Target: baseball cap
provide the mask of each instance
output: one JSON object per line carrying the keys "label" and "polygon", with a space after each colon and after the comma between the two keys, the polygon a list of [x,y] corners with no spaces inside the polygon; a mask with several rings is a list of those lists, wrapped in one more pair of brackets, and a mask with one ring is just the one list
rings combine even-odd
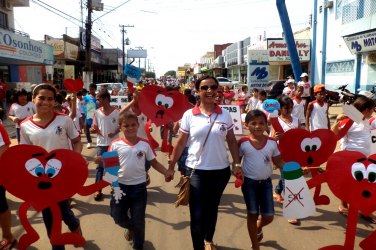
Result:
{"label": "baseball cap", "polygon": [[368,98],[372,99],[374,96],[374,94],[372,92],[364,90],[361,91],[357,94],[362,95]]}
{"label": "baseball cap", "polygon": [[305,73],[302,73],[300,77],[302,78],[303,77],[308,77],[308,74],[304,72]]}
{"label": "baseball cap", "polygon": [[314,93],[319,93],[317,92],[325,91],[325,85],[323,84],[318,84],[314,86]]}
{"label": "baseball cap", "polygon": [[286,86],[290,83],[295,83],[295,80],[293,79],[289,79],[283,84]]}

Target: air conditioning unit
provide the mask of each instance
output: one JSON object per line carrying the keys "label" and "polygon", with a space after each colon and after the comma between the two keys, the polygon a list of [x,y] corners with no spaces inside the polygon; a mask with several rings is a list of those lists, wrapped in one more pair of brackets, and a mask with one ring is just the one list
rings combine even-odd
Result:
{"label": "air conditioning unit", "polygon": [[4,3],[4,8],[11,11],[12,9],[11,1],[9,0],[5,0]]}
{"label": "air conditioning unit", "polygon": [[328,9],[333,7],[333,1],[328,1],[324,2],[324,9]]}

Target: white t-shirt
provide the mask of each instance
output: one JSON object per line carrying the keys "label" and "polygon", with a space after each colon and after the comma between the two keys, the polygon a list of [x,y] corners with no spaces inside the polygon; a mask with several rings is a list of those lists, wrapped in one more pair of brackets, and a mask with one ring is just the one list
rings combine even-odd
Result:
{"label": "white t-shirt", "polygon": [[[73,119],[73,121],[77,130],[80,132],[80,122],[79,120],[82,116],[78,107],[76,107],[76,115]],[[69,117],[72,113],[72,110],[70,108],[69,113]]]}
{"label": "white t-shirt", "polygon": [[259,102],[259,100],[252,96],[252,97],[249,98],[248,103],[250,105],[250,109],[253,110],[257,109],[257,106]]}
{"label": "white t-shirt", "polygon": [[326,103],[323,104],[323,106],[319,105],[319,104],[316,100],[310,103],[314,104],[313,105],[313,108],[311,112],[310,121],[310,131],[314,131],[315,130],[325,128],[323,129],[328,129],[328,104]]}
{"label": "white t-shirt", "polygon": [[[192,168],[196,167],[196,169],[207,170],[214,170],[223,169],[229,166],[230,163],[228,157],[225,143],[227,132],[232,129],[234,126],[232,119],[228,111],[217,106],[214,113],[210,116],[202,113],[197,105],[192,109],[190,109],[185,112],[181,120],[180,132],[189,134],[189,137],[187,145],[190,145],[188,151],[188,156],[186,162],[186,166]],[[214,123],[207,140],[204,148],[202,150],[202,146],[213,121]],[[214,120],[218,113],[218,115],[215,121]]]}
{"label": "white t-shirt", "polygon": [[111,143],[109,147],[108,151],[117,151],[119,156],[120,168],[118,172],[118,179],[119,183],[126,185],[133,185],[140,184],[146,182],[145,160],[153,160],[156,156],[155,152],[152,149],[147,141],[141,138],[133,145],[128,144],[123,138],[118,138]]}
{"label": "white t-shirt", "polygon": [[45,126],[41,126],[35,123],[32,116],[28,117],[21,123],[20,128],[20,144],[30,144],[39,146],[43,147],[46,151],[51,151],[55,149],[72,149],[71,140],[77,138],[79,134],[71,118],[66,115],[59,113],[55,113],[51,121]]}
{"label": "white t-shirt", "polygon": [[2,124],[0,124],[0,147],[4,146],[5,145],[9,145],[11,143],[8,135],[6,130]]}
{"label": "white t-shirt", "polygon": [[309,81],[307,82],[299,81],[297,85],[298,86],[303,86],[304,90],[303,88],[303,92],[302,97],[309,97],[310,95],[311,82]]}
{"label": "white t-shirt", "polygon": [[101,107],[94,112],[93,121],[93,127],[99,129],[101,134],[97,134],[97,146],[108,146],[113,140],[119,138],[118,134],[111,138],[107,135],[110,133],[113,133],[118,130],[119,126],[119,115],[120,111],[118,109],[114,109],[110,114],[106,115],[103,111],[103,107]]}
{"label": "white t-shirt", "polygon": [[284,88],[282,94],[287,95],[291,97],[293,93],[295,90],[294,88],[292,89],[287,86],[287,87]]}
{"label": "white t-shirt", "polygon": [[[30,102],[26,103],[28,104],[23,105],[23,106],[17,103],[13,103],[10,108],[9,111],[9,115],[17,117],[19,119],[23,119],[32,115],[36,112],[34,103]],[[16,128],[19,128],[20,126],[20,122],[16,123]]]}
{"label": "white t-shirt", "polygon": [[86,104],[84,100],[83,99],[81,100],[77,99],[78,103],[77,101],[77,107],[79,108],[79,112],[82,114],[85,114]]}
{"label": "white t-shirt", "polygon": [[[369,156],[371,152],[371,137],[370,126],[368,120],[367,120],[363,122],[359,124],[358,124],[354,122],[352,126],[350,128],[347,133],[340,141],[340,146],[341,150],[357,151]],[[344,119],[346,120],[341,121],[340,126],[343,127],[349,119]]]}
{"label": "white t-shirt", "polygon": [[306,104],[306,100],[305,99],[301,99],[299,104],[298,101],[295,99],[297,98],[292,98],[293,104],[294,104],[293,108],[292,115],[293,116],[297,117],[301,124],[305,124],[305,117],[304,108]]}
{"label": "white t-shirt", "polygon": [[289,123],[283,120],[279,117],[278,116],[278,120],[281,126],[284,131],[285,132],[289,130],[294,128],[298,128],[299,123],[298,118],[294,117],[292,117],[292,121],[293,122]]}
{"label": "white t-shirt", "polygon": [[268,138],[265,143],[261,148],[256,148],[250,141],[248,137],[244,137],[239,140],[239,154],[243,159],[243,165],[242,169],[245,176],[248,178],[255,180],[263,180],[267,179],[271,176],[273,171],[272,164],[272,157],[276,157],[280,154],[277,143],[274,139]]}

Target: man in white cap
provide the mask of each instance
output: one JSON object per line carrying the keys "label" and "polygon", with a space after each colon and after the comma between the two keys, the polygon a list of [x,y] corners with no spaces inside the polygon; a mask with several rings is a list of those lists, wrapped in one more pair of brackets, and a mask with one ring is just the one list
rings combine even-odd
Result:
{"label": "man in white cap", "polygon": [[301,82],[300,80],[297,85],[299,86],[303,86],[304,90],[303,91],[302,98],[306,100],[308,104],[311,100],[312,93],[312,87],[311,82],[307,79],[309,78],[308,74],[304,72],[305,73],[302,73],[300,77],[301,78]]}
{"label": "man in white cap", "polygon": [[285,82],[285,86],[286,86],[283,90],[282,94],[285,95],[287,95],[291,97],[293,96],[295,89],[295,80],[290,78],[291,79],[289,79]]}

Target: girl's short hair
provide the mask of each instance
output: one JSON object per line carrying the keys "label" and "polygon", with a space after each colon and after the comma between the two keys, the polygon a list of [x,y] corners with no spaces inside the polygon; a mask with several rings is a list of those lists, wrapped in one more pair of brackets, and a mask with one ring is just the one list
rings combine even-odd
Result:
{"label": "girl's short hair", "polygon": [[248,90],[248,86],[242,86],[241,90],[242,88],[242,91]]}
{"label": "girl's short hair", "polygon": [[53,92],[53,96],[55,100],[56,99],[56,95],[57,93],[56,88],[49,84],[42,83],[44,84],[40,84],[36,86],[33,90],[32,97],[34,98],[39,94],[40,90],[48,90],[52,92]]}
{"label": "girl's short hair", "polygon": [[362,112],[368,109],[373,109],[375,106],[375,101],[365,96],[361,95],[359,95],[355,100],[353,103],[354,107],[358,109],[361,113]]}
{"label": "girl's short hair", "polygon": [[267,122],[267,118],[266,114],[262,111],[257,109],[253,110],[252,110],[247,113],[245,119],[245,123],[248,123],[256,118],[261,117],[265,119],[265,122]]}
{"label": "girl's short hair", "polygon": [[200,90],[200,86],[201,82],[205,80],[210,79],[214,80],[217,85],[219,85],[219,84],[218,80],[215,77],[207,75],[206,76],[200,77],[200,78],[196,80],[195,84],[195,88],[198,92]]}
{"label": "girl's short hair", "polygon": [[127,112],[123,112],[125,113],[120,114],[119,119],[119,126],[120,126],[128,120],[131,119],[135,120],[137,123],[138,124],[139,124],[137,115],[133,114],[135,113]]}
{"label": "girl's short hair", "polygon": [[280,108],[290,105],[291,106],[295,105],[294,104],[292,100],[289,96],[283,95],[285,96],[280,96],[282,97],[278,98],[279,105],[280,103]]}
{"label": "girl's short hair", "polygon": [[259,93],[259,89],[255,88],[252,88],[251,92],[254,93]]}

